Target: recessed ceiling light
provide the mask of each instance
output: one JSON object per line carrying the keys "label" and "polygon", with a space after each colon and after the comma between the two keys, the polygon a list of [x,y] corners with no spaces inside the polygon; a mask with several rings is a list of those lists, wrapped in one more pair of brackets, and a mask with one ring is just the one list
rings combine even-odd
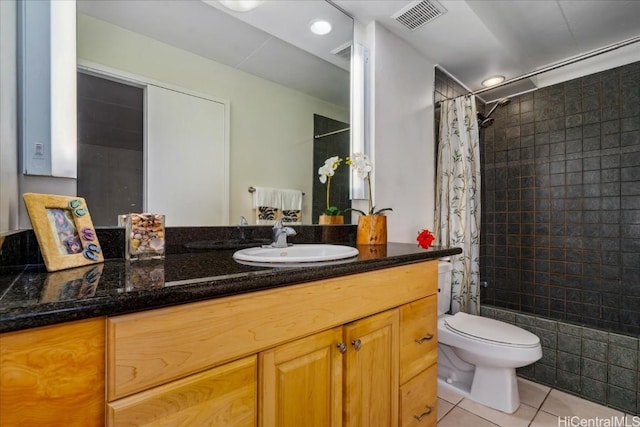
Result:
{"label": "recessed ceiling light", "polygon": [[262,0],[219,0],[220,3],[227,8],[237,12],[244,12],[249,11],[259,6]]}
{"label": "recessed ceiling light", "polygon": [[325,35],[332,31],[332,27],[331,23],[325,20],[319,20],[321,19],[317,20],[314,20],[310,25],[310,29],[314,34],[321,35]]}
{"label": "recessed ceiling light", "polygon": [[480,83],[485,87],[491,87],[503,82],[506,78],[503,76],[493,76],[489,78],[488,78]]}

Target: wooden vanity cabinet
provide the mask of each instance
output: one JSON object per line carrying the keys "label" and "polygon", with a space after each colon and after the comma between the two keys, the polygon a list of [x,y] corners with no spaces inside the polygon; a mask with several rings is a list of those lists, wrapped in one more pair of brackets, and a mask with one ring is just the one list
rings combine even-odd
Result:
{"label": "wooden vanity cabinet", "polygon": [[[433,304],[437,290],[437,261],[428,261],[245,294],[112,317],[107,320],[107,425],[211,425],[222,426],[255,425],[262,427],[285,426],[391,426],[406,425],[403,412],[420,416],[425,402],[436,407],[428,393],[435,396],[436,384],[428,374],[435,365],[437,353],[430,353],[435,337],[436,308]],[[419,344],[415,341],[430,334],[435,336]],[[420,425],[430,425],[429,415]],[[199,409],[210,412],[206,415],[199,414]]]}
{"label": "wooden vanity cabinet", "polygon": [[[435,420],[436,383],[432,375],[437,356],[436,325],[437,261],[429,261],[246,294],[113,317],[107,321],[107,369],[108,425],[146,425],[140,421],[119,422],[128,410],[152,416],[146,420],[151,424],[163,421],[163,425],[190,425],[174,413],[189,407],[196,390],[203,390],[202,402],[196,402],[194,407],[206,403],[207,408],[239,407],[247,425],[272,426],[385,426],[410,425],[421,416],[421,425],[431,425],[431,414]],[[212,392],[219,370],[228,371],[231,363],[257,358],[254,375],[229,379],[230,389],[244,390],[236,395],[216,395]],[[198,423],[202,425],[243,425],[229,417],[218,417],[216,408]],[[250,388],[257,394],[255,406],[251,401]],[[423,415],[426,403],[432,408],[430,415]]]}
{"label": "wooden vanity cabinet", "polygon": [[[400,307],[350,323],[341,328],[337,328],[268,350],[260,354],[260,426],[352,426],[383,427],[395,425],[406,426],[437,426],[437,294],[400,306]],[[340,408],[344,408],[341,425],[340,420]],[[400,386],[399,414],[397,393]]]}
{"label": "wooden vanity cabinet", "polygon": [[105,373],[104,359],[105,355],[105,318],[99,318],[0,334],[0,427],[26,426],[69,427],[103,426],[105,411],[104,401]]}
{"label": "wooden vanity cabinet", "polygon": [[437,323],[437,261],[428,261],[250,293],[111,317],[92,319],[0,334],[0,427],[20,425],[77,426],[211,425],[216,426],[436,426]]}
{"label": "wooden vanity cabinet", "polygon": [[398,408],[397,392],[398,388],[398,310],[394,309],[375,315],[271,349],[260,353],[260,402],[259,409],[261,426],[304,427],[348,426],[387,427],[396,424]]}

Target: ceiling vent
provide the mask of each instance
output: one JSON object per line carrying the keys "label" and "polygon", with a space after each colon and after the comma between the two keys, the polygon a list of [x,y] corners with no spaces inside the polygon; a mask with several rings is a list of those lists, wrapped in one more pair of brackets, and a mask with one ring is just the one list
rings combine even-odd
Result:
{"label": "ceiling vent", "polygon": [[435,0],[421,0],[412,2],[402,9],[390,17],[394,19],[410,30],[414,31],[422,26],[447,12],[447,10]]}
{"label": "ceiling vent", "polygon": [[347,61],[351,61],[351,42],[348,42],[332,50],[331,49],[331,53]]}

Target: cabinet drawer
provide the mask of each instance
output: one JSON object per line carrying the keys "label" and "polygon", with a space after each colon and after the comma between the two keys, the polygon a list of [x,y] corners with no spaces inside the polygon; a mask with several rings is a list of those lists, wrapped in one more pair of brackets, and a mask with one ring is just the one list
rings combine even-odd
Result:
{"label": "cabinet drawer", "polygon": [[404,305],[400,309],[400,384],[404,383],[437,361],[437,295],[433,295]]}
{"label": "cabinet drawer", "polygon": [[400,387],[400,427],[421,427],[436,426],[437,422],[437,365],[433,365]]}
{"label": "cabinet drawer", "polygon": [[257,398],[256,357],[252,356],[152,389],[148,390],[108,404],[107,426],[137,426],[160,425],[185,426],[256,426]]}

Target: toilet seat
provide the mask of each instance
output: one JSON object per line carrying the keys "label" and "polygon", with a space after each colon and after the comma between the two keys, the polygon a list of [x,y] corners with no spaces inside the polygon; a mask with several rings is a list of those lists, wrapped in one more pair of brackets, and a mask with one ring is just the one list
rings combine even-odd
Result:
{"label": "toilet seat", "polygon": [[452,316],[448,316],[444,319],[444,323],[447,328],[453,332],[462,335],[478,340],[514,347],[536,347],[540,345],[539,337],[519,327],[500,321],[479,316],[459,312]]}

